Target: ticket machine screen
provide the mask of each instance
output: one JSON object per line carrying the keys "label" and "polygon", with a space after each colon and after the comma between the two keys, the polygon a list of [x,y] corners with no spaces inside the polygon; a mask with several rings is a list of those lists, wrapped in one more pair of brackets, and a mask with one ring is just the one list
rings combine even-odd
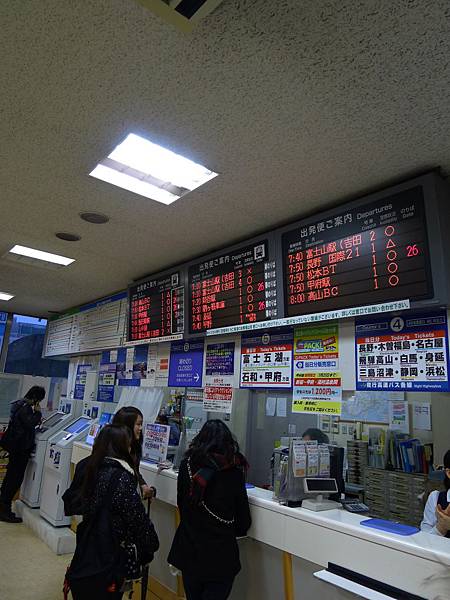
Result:
{"label": "ticket machine screen", "polygon": [[91,419],[82,417],[78,419],[68,427],[65,431],[68,433],[73,434],[77,434],[87,427],[86,426],[90,423]]}

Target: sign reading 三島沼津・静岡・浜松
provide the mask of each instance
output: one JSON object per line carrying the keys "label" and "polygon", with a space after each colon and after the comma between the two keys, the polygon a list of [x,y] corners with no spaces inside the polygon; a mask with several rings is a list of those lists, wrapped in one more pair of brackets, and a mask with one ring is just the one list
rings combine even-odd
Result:
{"label": "sign reading \u4e09\u5cf6\u6cbc\u6d25\u30fb\u9759\u5ca1\u30fb\u6d5c\u677e", "polygon": [[292,361],[293,331],[289,329],[284,331],[273,330],[243,334],[241,341],[241,360],[240,387],[245,388],[292,388]]}
{"label": "sign reading \u4e09\u5cf6\u6cbc\u6d25\u30fb\u9759\u5ca1\u30fb\u6d5c\u677e", "polygon": [[170,387],[202,387],[204,343],[203,338],[202,340],[173,342],[171,344],[168,385]]}
{"label": "sign reading \u4e09\u5cf6\u6cbc\u6d25\u30fb\u9759\u5ca1\u30fb\u6d5c\u677e", "polygon": [[294,413],[326,414],[340,415],[342,406],[342,393],[341,374],[339,370],[339,325],[335,321],[318,325],[308,325],[296,328],[294,332],[294,377],[292,411]]}
{"label": "sign reading \u4e09\u5cf6\u6cbc\u6d25\u30fb\u9759\u5ca1\u30fb\u6d5c\u677e", "polygon": [[448,378],[449,364],[447,315],[445,311],[404,313],[399,316],[389,315],[375,319],[357,319],[355,323],[356,363],[357,377],[356,386],[357,390],[374,389],[434,392],[450,390]]}
{"label": "sign reading \u4e09\u5cf6\u6cbc\u6d25\u30fb\u9759\u5ca1\u30fb\u6d5c\u677e", "polygon": [[433,292],[422,186],[416,186],[400,193],[364,203],[355,208],[339,207],[326,218],[309,219],[309,224],[300,225],[282,235],[285,302],[285,318],[312,313],[375,304],[404,299],[415,300],[431,297]]}
{"label": "sign reading \u4e09\u5cf6\u6cbc\u6d25\u30fb\u9759\u5ca1\u30fb\u6d5c\u677e", "polygon": [[235,342],[207,344],[206,348],[205,367],[205,381],[203,401],[203,410],[208,411],[231,413],[233,396],[233,389],[236,385],[235,378],[235,362],[234,358],[235,352]]}

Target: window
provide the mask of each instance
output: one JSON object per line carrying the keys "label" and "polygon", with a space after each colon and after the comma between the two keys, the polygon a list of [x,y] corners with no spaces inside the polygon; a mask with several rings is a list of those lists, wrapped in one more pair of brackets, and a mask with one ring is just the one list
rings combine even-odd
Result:
{"label": "window", "polygon": [[42,354],[46,328],[47,324],[47,320],[23,315],[14,314],[10,333],[8,341],[8,348],[5,367],[5,372],[50,377],[67,377],[68,361],[60,361],[43,359]]}
{"label": "window", "polygon": [[6,327],[8,313],[4,312],[0,312],[0,355],[2,349],[4,336]]}

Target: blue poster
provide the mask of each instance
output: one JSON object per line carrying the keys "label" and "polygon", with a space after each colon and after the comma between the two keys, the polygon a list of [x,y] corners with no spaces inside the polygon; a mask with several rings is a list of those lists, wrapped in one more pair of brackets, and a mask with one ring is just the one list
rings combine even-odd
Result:
{"label": "blue poster", "polygon": [[141,345],[134,348],[133,373],[133,379],[145,379],[147,376],[147,370],[148,358],[149,344],[145,345]]}
{"label": "blue poster", "polygon": [[86,373],[92,370],[92,363],[82,364],[78,365],[77,370],[75,383],[74,394],[74,399],[84,399],[84,395],[86,380]]}
{"label": "blue poster", "polygon": [[205,362],[206,360],[206,376],[230,376],[234,375],[234,364],[235,342],[230,342],[226,343],[207,344]]}
{"label": "blue poster", "polygon": [[114,402],[114,393],[116,377],[116,373],[117,351],[105,351],[102,352],[99,370],[99,374],[97,398],[97,402]]}
{"label": "blue poster", "polygon": [[177,342],[172,342],[171,347],[168,385],[175,387],[202,387],[203,358],[204,350],[204,339],[190,342],[183,341]]}
{"label": "blue poster", "polygon": [[134,347],[130,347],[128,348],[119,348],[117,352],[117,357],[116,372],[117,384],[120,386],[140,386],[140,379],[133,377],[134,355]]}
{"label": "blue poster", "polygon": [[449,352],[447,318],[446,310],[435,312],[406,312],[397,317],[389,313],[383,317],[368,319],[355,319],[356,390],[380,389],[394,391],[439,392],[449,391]]}

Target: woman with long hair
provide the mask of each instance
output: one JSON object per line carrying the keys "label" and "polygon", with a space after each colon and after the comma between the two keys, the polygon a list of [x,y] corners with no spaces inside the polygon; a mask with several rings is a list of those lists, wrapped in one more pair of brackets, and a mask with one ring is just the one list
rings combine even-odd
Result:
{"label": "woman with long hair", "polygon": [[98,600],[119,600],[126,589],[127,581],[139,577],[140,569],[151,561],[160,543],[150,519],[146,514],[139,492],[135,464],[130,452],[132,437],[127,427],[107,425],[99,433],[94,444],[92,455],[79,463],[73,485],[75,489],[71,492],[70,487],[65,496],[66,514],[72,514],[71,507],[83,515],[83,522],[78,526],[76,551],[67,574],[66,587],[70,587],[74,600],[87,600],[91,598]]}
{"label": "woman with long hair", "polygon": [[112,424],[126,426],[130,431],[132,436],[131,449],[131,455],[133,459],[134,466],[138,474],[140,488],[144,498],[151,498],[154,494],[154,488],[148,486],[140,472],[140,462],[142,458],[142,453],[143,435],[142,431],[143,425],[143,414],[138,408],[131,406],[127,406],[118,410],[115,414],[113,418]]}
{"label": "woman with long hair", "polygon": [[424,510],[424,514],[421,526],[422,531],[450,538],[450,449],[445,454],[443,463],[444,469],[444,485],[445,489],[440,492],[436,490],[432,492],[429,496]]}
{"label": "woman with long hair", "polygon": [[207,421],[191,444],[181,464],[178,477],[177,502],[180,511],[181,521],[174,538],[168,559],[169,563],[179,569],[182,573],[187,600],[226,600],[230,594],[235,577],[241,568],[236,537],[245,536],[251,524],[251,519],[245,483],[245,476],[249,464],[239,450],[239,446],[226,424],[219,420]]}

